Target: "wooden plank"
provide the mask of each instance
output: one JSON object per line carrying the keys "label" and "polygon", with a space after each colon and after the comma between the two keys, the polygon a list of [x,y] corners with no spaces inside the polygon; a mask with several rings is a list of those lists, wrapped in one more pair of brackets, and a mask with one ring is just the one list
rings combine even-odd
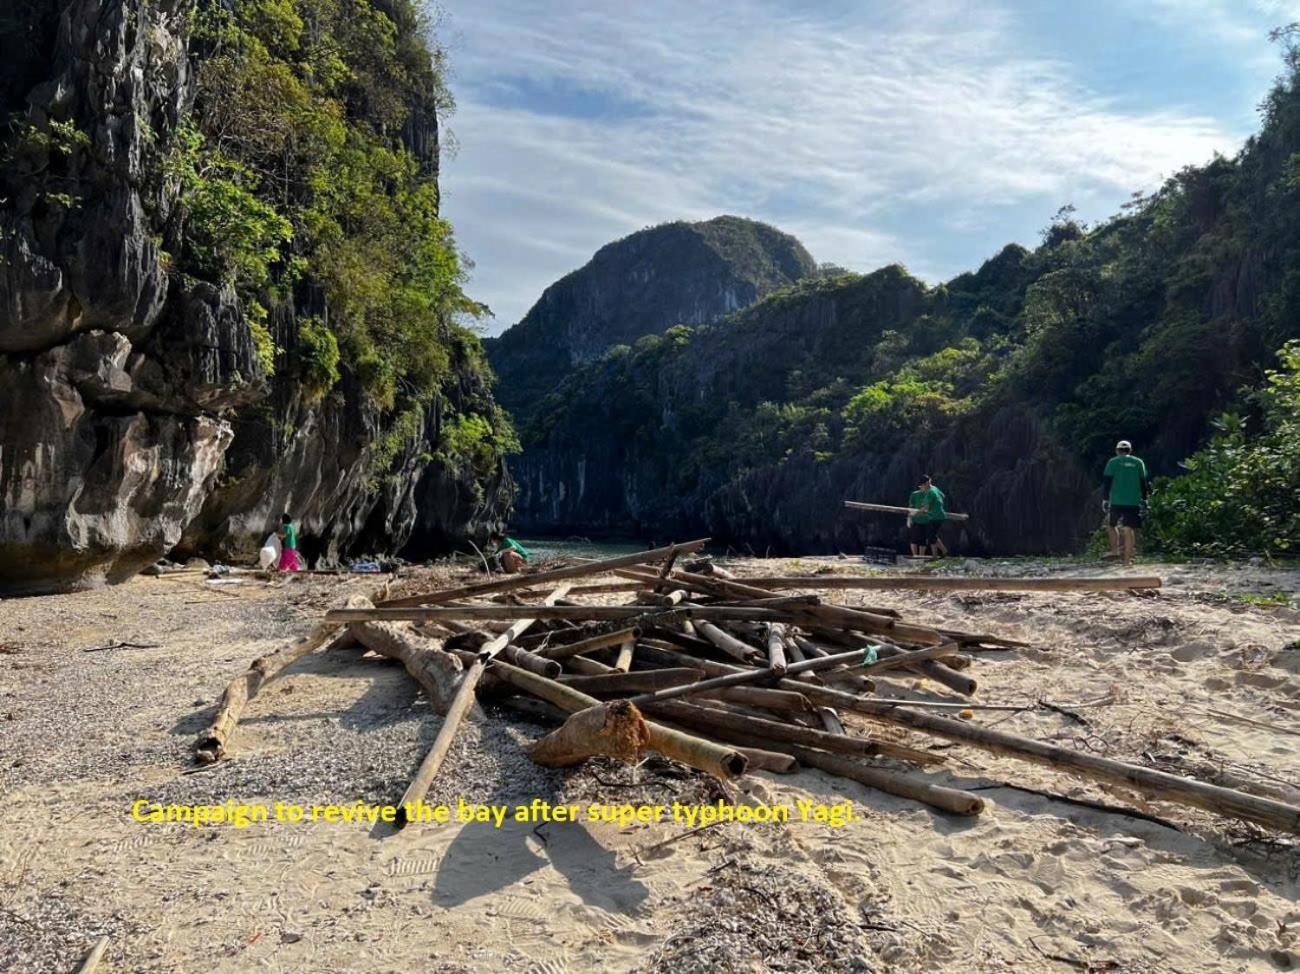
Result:
{"label": "wooden plank", "polygon": [[705,538],[681,544],[671,545],[638,553],[541,572],[511,576],[505,579],[399,598],[378,603],[382,607],[396,607],[438,604],[453,600],[544,585],[575,578],[600,574],[616,568],[657,562],[673,555],[695,552],[704,547],[709,539]]}
{"label": "wooden plank", "polygon": [[[852,509],[883,513],[891,513],[912,516],[922,513],[920,509],[915,508],[853,501],[844,501],[844,507]],[[969,515],[960,513],[948,513],[947,519],[953,521],[969,521]]]}
{"label": "wooden plank", "polygon": [[1029,592],[1060,592],[1067,591],[1090,592],[1156,589],[1163,587],[1159,576],[1055,577],[1017,577],[995,578],[927,576],[923,575],[855,576],[810,575],[806,576],[764,576],[739,578],[742,583],[762,589],[897,590]]}
{"label": "wooden plank", "polygon": [[496,620],[533,619],[591,621],[626,620],[651,615],[712,620],[784,621],[790,613],[772,609],[724,606],[686,606],[667,608],[655,605],[609,606],[473,606],[401,607],[378,607],[374,609],[332,609],[325,614],[326,624],[378,621],[434,622],[451,619]]}

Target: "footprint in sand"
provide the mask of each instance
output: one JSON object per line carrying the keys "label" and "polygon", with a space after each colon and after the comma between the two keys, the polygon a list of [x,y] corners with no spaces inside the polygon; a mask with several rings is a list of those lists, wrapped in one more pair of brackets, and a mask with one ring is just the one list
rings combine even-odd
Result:
{"label": "footprint in sand", "polygon": [[1275,689],[1285,684],[1287,680],[1283,677],[1277,677],[1255,672],[1240,672],[1235,677],[1236,683],[1240,685],[1247,685],[1265,689]]}
{"label": "footprint in sand", "polygon": [[1172,659],[1179,662],[1189,662],[1215,655],[1215,648],[1208,643],[1201,641],[1193,641],[1176,648],[1168,654]]}
{"label": "footprint in sand", "polygon": [[387,864],[386,870],[388,877],[398,877],[424,875],[436,873],[440,861],[436,858],[394,859]]}

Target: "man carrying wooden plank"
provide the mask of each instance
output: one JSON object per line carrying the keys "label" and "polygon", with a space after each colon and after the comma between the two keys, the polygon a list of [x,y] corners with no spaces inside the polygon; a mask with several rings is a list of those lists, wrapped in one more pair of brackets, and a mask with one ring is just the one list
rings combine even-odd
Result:
{"label": "man carrying wooden plank", "polygon": [[943,493],[933,483],[929,474],[923,474],[916,489],[909,496],[908,507],[918,511],[908,517],[911,554],[916,556],[926,553],[926,548],[933,555],[947,554],[947,550],[940,536],[940,529],[948,517]]}
{"label": "man carrying wooden plank", "polygon": [[1147,470],[1143,461],[1132,454],[1132,444],[1126,440],[1120,440],[1116,447],[1116,455],[1108,461],[1103,474],[1103,511],[1108,512],[1108,530],[1112,557],[1123,557],[1124,566],[1132,565],[1135,546],[1136,530],[1141,527],[1142,509],[1150,492]]}

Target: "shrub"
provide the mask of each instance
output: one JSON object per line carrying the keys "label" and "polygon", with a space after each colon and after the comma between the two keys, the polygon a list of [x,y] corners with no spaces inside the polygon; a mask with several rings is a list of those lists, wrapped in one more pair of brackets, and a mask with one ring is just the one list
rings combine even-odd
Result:
{"label": "shrub", "polygon": [[1158,480],[1151,502],[1151,532],[1159,544],[1171,554],[1225,556],[1257,552],[1280,555],[1300,554],[1300,402],[1300,341],[1291,341],[1278,352],[1279,368],[1268,372],[1264,384],[1249,397],[1259,413],[1259,431],[1252,435],[1247,421],[1237,414],[1222,415],[1215,423],[1216,432],[1208,444],[1183,463],[1186,475]]}

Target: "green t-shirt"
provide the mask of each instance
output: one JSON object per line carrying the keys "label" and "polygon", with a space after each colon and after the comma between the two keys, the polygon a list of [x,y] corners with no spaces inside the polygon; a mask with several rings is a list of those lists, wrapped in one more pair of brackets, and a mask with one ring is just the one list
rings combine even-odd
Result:
{"label": "green t-shirt", "polygon": [[1140,458],[1130,455],[1117,455],[1109,459],[1104,471],[1104,477],[1111,477],[1111,482],[1108,500],[1111,505],[1136,507],[1141,505],[1143,500],[1142,483],[1148,478],[1144,462]]}
{"label": "green t-shirt", "polygon": [[296,525],[292,523],[283,524],[284,539],[283,540],[283,547],[289,549],[296,550],[297,546],[297,532]]}
{"label": "green t-shirt", "polygon": [[507,537],[498,545],[497,553],[512,549],[527,561],[531,556],[529,551],[523,546],[512,538]]}
{"label": "green t-shirt", "polygon": [[926,490],[917,490],[910,493],[908,506],[917,509],[928,507],[928,511],[913,515],[913,522],[920,524],[946,521],[947,517],[944,494],[936,487],[932,485]]}

